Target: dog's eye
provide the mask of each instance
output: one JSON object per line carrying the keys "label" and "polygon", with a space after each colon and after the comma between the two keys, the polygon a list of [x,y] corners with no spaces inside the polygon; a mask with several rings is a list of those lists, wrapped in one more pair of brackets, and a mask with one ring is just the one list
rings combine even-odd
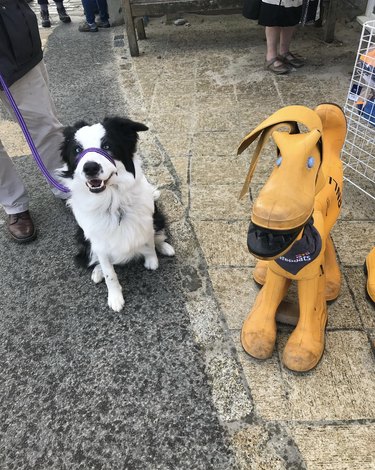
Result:
{"label": "dog's eye", "polygon": [[110,145],[108,143],[104,143],[102,146],[102,149],[105,150],[110,150]]}
{"label": "dog's eye", "polygon": [[81,146],[77,146],[76,148],[75,146],[75,153],[78,154],[83,150]]}

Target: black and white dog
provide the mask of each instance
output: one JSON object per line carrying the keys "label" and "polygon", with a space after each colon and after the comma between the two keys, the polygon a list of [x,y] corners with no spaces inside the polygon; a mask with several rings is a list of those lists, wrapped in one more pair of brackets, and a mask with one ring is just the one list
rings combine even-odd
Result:
{"label": "black and white dog", "polygon": [[159,266],[155,248],[161,253],[168,256],[174,256],[174,248],[165,242],[164,219],[156,207],[155,202],[160,193],[147,180],[143,173],[140,160],[135,153],[138,139],[138,132],[148,130],[145,125],[121,117],[108,117],[101,123],[89,125],[82,121],[64,130],[65,139],[62,145],[62,157],[65,164],[59,173],[64,179],[64,184],[71,190],[71,196],[68,201],[80,228],[78,234],[80,249],[77,259],[85,262],[87,266],[94,266],[91,277],[94,282],[99,284],[104,278],[108,289],[108,305],[115,311],[120,311],[124,304],[122,289],[114,269],[114,265],[123,264],[135,257],[144,256],[144,266],[148,269],[155,270]]}

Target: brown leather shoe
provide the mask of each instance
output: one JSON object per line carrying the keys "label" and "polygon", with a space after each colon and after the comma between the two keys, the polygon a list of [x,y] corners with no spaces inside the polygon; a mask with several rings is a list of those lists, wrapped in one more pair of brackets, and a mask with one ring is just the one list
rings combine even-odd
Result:
{"label": "brown leather shoe", "polygon": [[7,224],[10,234],[14,240],[20,243],[30,242],[36,238],[36,229],[31,218],[29,211],[25,211],[18,213],[9,215]]}

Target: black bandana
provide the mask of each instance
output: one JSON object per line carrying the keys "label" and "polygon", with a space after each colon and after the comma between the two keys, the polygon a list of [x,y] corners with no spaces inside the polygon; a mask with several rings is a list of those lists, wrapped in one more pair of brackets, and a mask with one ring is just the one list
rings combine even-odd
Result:
{"label": "black bandana", "polygon": [[320,253],[322,245],[321,237],[316,229],[313,225],[312,219],[304,228],[304,231],[301,239],[295,242],[290,250],[280,257],[275,260],[279,266],[288,272],[294,275],[298,273],[303,268],[314,260]]}

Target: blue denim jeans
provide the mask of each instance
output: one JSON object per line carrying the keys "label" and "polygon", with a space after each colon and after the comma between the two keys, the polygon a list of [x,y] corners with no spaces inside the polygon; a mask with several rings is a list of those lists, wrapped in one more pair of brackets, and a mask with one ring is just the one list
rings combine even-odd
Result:
{"label": "blue denim jeans", "polygon": [[92,24],[95,22],[95,12],[99,11],[100,18],[102,22],[108,21],[109,16],[108,11],[107,0],[81,0],[82,2],[87,23]]}

